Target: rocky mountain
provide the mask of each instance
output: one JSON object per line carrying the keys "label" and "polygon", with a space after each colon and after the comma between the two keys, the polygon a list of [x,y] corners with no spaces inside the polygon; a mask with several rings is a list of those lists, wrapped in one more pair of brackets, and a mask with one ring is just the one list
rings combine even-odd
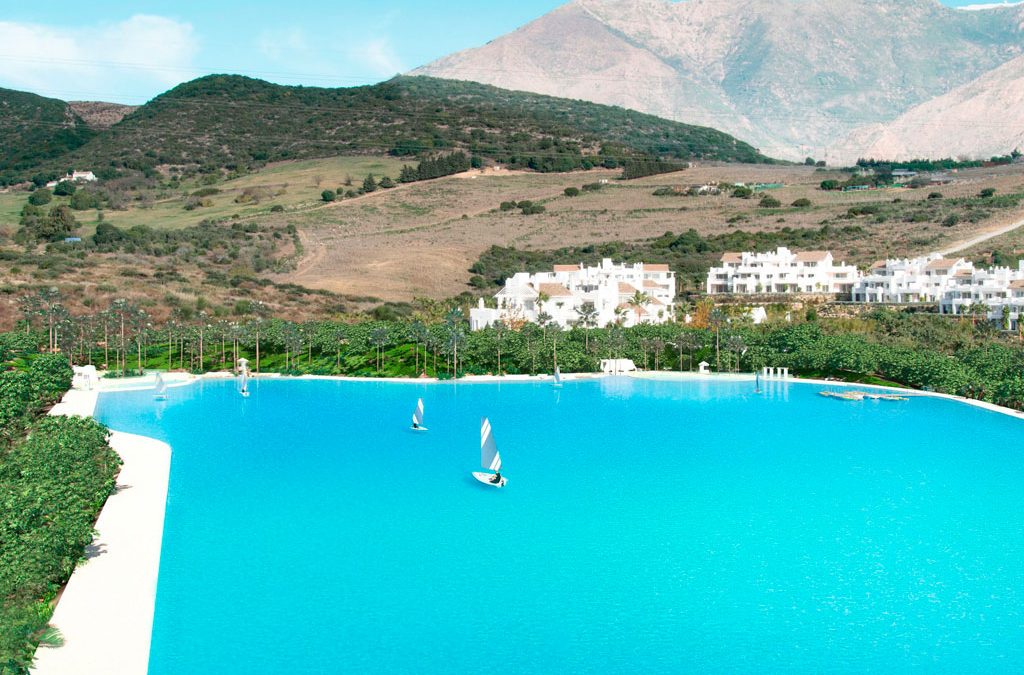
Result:
{"label": "rocky mountain", "polygon": [[858,157],[906,160],[917,158],[954,157],[984,158],[1004,154],[1013,149],[1024,150],[1024,56],[1020,56],[985,74],[977,79],[950,92],[914,107],[891,122],[867,126],[854,131],[840,149],[841,155],[854,160]]}
{"label": "rocky mountain", "polygon": [[626,107],[677,120],[721,129],[755,145],[765,154],[799,160],[808,155],[834,163],[848,158],[850,134],[864,126],[894,121],[912,108],[975,81],[992,70],[1024,53],[1024,5],[1009,5],[966,11],[951,9],[931,0],[576,0],[484,46],[453,54],[415,70],[416,74],[489,83],[502,87],[577,98]]}
{"label": "rocky mountain", "polygon": [[78,115],[89,127],[96,129],[106,129],[121,121],[126,116],[138,108],[137,106],[105,102],[79,101],[72,101],[67,104],[74,113]]}

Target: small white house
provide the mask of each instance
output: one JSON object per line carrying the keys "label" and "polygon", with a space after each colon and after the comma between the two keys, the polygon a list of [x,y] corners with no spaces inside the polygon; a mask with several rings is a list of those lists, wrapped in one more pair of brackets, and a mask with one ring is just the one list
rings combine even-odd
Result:
{"label": "small white house", "polygon": [[631,359],[603,359],[600,364],[602,372],[608,374],[617,374],[631,372],[635,372],[637,369],[634,363]]}

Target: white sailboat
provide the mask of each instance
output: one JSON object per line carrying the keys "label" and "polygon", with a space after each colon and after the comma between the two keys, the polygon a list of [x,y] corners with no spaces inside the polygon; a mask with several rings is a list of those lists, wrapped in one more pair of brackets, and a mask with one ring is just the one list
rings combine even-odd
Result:
{"label": "white sailboat", "polygon": [[412,422],[411,429],[415,431],[427,431],[428,429],[423,425],[424,413],[424,407],[422,398],[418,399],[416,407],[412,415]]}
{"label": "white sailboat", "polygon": [[243,369],[240,376],[240,392],[243,397],[249,397],[248,382],[248,369]]}
{"label": "white sailboat", "polygon": [[556,366],[554,373],[554,380],[553,387],[562,387],[562,379],[559,367]]}
{"label": "white sailboat", "polygon": [[761,394],[760,379],[760,373],[756,371],[755,376],[755,394]]}
{"label": "white sailboat", "polygon": [[502,463],[492,432],[488,418],[481,418],[481,463],[483,467],[495,473],[481,472],[472,472],[473,477],[480,482],[491,487],[504,487],[507,483],[507,479],[501,475],[500,471]]}
{"label": "white sailboat", "polygon": [[167,400],[167,396],[166,392],[167,388],[166,382],[162,379],[161,375],[157,372],[155,383],[153,396],[155,400]]}

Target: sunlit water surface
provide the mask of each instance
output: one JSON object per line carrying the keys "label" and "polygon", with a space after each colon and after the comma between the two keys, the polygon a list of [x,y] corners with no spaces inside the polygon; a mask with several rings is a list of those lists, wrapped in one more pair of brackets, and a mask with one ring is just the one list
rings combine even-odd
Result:
{"label": "sunlit water surface", "polygon": [[[818,397],[819,385],[774,383],[756,395],[752,383],[609,379],[566,383],[561,390],[544,383],[460,384],[266,380],[251,382],[252,396],[244,400],[230,381],[209,381],[170,390],[168,402],[154,402],[149,391],[102,394],[96,416],[115,429],[152,436],[171,443],[173,454],[150,666],[151,673],[511,672],[896,671],[912,666],[951,672],[1008,671],[1024,669],[1024,425],[1016,419],[946,400],[922,397],[905,402],[846,402]],[[490,418],[510,483],[503,491],[482,486],[469,477],[479,464],[479,417]],[[408,421],[418,396],[425,400],[427,433],[411,433]]]}

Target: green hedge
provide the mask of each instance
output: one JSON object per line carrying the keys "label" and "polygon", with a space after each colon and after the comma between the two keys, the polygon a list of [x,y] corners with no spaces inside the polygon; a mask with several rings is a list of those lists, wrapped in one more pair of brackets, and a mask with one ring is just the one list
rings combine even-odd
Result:
{"label": "green hedge", "polygon": [[[93,525],[105,500],[113,491],[120,460],[107,443],[108,429],[92,419],[43,416],[42,411],[70,387],[72,372],[65,357],[53,354],[33,355],[22,345],[17,351],[21,359],[16,368],[0,372],[0,674],[28,673],[36,646],[47,632],[47,623],[52,612],[51,602],[60,586],[67,581],[94,535]],[[22,342],[10,334],[0,336],[0,345]]]}

